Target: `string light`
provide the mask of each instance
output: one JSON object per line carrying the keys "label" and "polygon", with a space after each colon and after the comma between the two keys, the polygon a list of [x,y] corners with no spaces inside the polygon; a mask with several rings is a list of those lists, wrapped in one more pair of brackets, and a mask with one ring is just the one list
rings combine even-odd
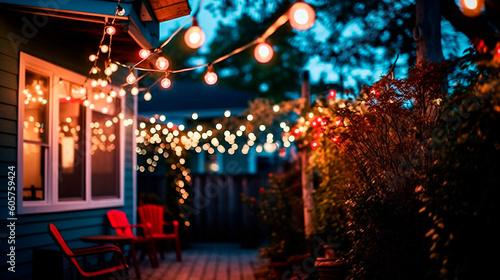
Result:
{"label": "string light", "polygon": [[116,33],[116,29],[113,25],[109,24],[106,24],[105,29],[105,33],[109,35],[110,36],[114,35]]}
{"label": "string light", "polygon": [[463,14],[469,17],[476,17],[480,15],[481,14],[484,7],[484,0],[460,0],[460,6]]}
{"label": "string light", "polygon": [[170,88],[171,84],[171,80],[167,77],[165,77],[161,80],[160,84],[162,88],[166,89]]}
{"label": "string light", "polygon": [[294,29],[301,30],[305,30],[309,29],[314,25],[315,19],[315,14],[314,10],[311,6],[304,2],[298,1],[292,5],[289,11],[289,21],[291,25]]}
{"label": "string light", "polygon": [[146,101],[150,101],[152,98],[152,96],[149,90],[144,94],[144,100]]}
{"label": "string light", "polygon": [[100,47],[100,51],[103,53],[107,53],[109,49],[110,48],[106,45],[101,45]]}
{"label": "string light", "polygon": [[158,69],[162,71],[166,70],[169,66],[169,61],[164,56],[160,55],[157,59],[155,64],[157,68]]}
{"label": "string light", "polygon": [[146,59],[151,53],[151,51],[147,49],[142,49],[139,51],[139,55],[142,59]]}
{"label": "string light", "polygon": [[213,85],[217,83],[218,78],[217,74],[213,71],[213,69],[212,65],[209,65],[208,68],[207,72],[204,77],[205,82],[209,85]]}
{"label": "string light", "polygon": [[133,84],[135,83],[137,79],[133,72],[134,71],[130,71],[129,75],[126,77],[126,81],[127,83],[132,85]]}
{"label": "string light", "polygon": [[272,58],[274,53],[273,48],[268,44],[264,42],[262,42],[257,45],[254,50],[254,56],[257,61],[261,63],[265,63],[269,62]]}
{"label": "string light", "polygon": [[135,96],[138,95],[139,91],[139,90],[135,85],[131,90],[131,94]]}
{"label": "string light", "polygon": [[184,36],[184,39],[187,46],[193,49],[197,49],[201,47],[203,44],[205,40],[205,35],[202,29],[199,27],[198,22],[196,17],[193,17],[192,24],[192,25],[186,32]]}

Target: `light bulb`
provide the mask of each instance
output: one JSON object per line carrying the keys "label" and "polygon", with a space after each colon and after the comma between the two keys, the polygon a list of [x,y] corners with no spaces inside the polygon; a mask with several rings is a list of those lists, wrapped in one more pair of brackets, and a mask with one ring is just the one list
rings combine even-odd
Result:
{"label": "light bulb", "polygon": [[102,53],[107,53],[109,49],[110,48],[106,45],[101,45],[100,49]]}
{"label": "light bulb", "polygon": [[145,59],[150,55],[151,51],[147,49],[141,49],[139,52],[139,56],[143,59]]}
{"label": "light bulb", "polygon": [[144,100],[146,101],[150,101],[152,97],[151,93],[148,91],[144,94]]}
{"label": "light bulb", "polygon": [[476,17],[480,15],[481,14],[484,7],[484,0],[460,0],[460,6],[463,14],[469,17]]}
{"label": "light bulb", "polygon": [[205,40],[205,35],[203,31],[199,26],[195,25],[192,25],[186,32],[184,38],[185,42],[187,46],[193,49],[197,49],[202,46]]}
{"label": "light bulb", "polygon": [[91,73],[93,74],[97,74],[99,72],[99,68],[95,66],[91,68]]}
{"label": "light bulb", "polygon": [[257,45],[254,50],[254,56],[257,61],[261,63],[265,63],[269,62],[272,58],[274,53],[273,48],[268,44],[264,42]]}
{"label": "light bulb", "polygon": [[112,72],[116,72],[118,69],[118,65],[115,63],[110,63],[110,64],[109,66]]}
{"label": "light bulb", "polygon": [[131,89],[131,94],[135,96],[136,95],[139,93],[139,89],[135,86]]}
{"label": "light bulb", "polygon": [[289,20],[291,25],[294,29],[301,30],[305,30],[309,29],[314,25],[315,19],[315,12],[313,8],[309,5],[303,2],[297,2],[293,4],[289,11]]}
{"label": "light bulb", "polygon": [[112,98],[114,98],[118,95],[117,94],[115,90],[111,90],[109,94]]}
{"label": "light bulb", "polygon": [[118,93],[120,97],[124,97],[126,95],[126,91],[122,88],[121,87]]}
{"label": "light bulb", "polygon": [[92,62],[94,62],[97,58],[98,57],[94,54],[92,54],[89,56],[89,60]]}
{"label": "light bulb", "polygon": [[91,86],[94,87],[96,87],[98,83],[97,80],[93,79],[91,82]]}
{"label": "light bulb", "polygon": [[160,82],[161,87],[165,89],[168,89],[171,85],[171,81],[168,77],[164,77],[166,78],[163,78]]}
{"label": "light bulb", "polygon": [[115,27],[111,25],[107,25],[105,28],[106,35],[107,34],[111,36],[115,34],[116,33],[116,29]]}
{"label": "light bulb", "polygon": [[84,106],[87,107],[90,105],[90,101],[88,100],[84,100],[83,103]]}
{"label": "light bulb", "polygon": [[169,64],[168,60],[164,57],[163,56],[159,56],[156,61],[156,67],[160,70],[166,70],[168,68]]}
{"label": "light bulb", "polygon": [[113,72],[111,69],[111,67],[106,67],[106,70],[105,68],[104,72],[106,76],[110,76]]}
{"label": "light bulb", "polygon": [[207,72],[204,77],[205,82],[209,85],[213,85],[217,83],[218,77],[216,73],[212,71],[207,71]]}
{"label": "light bulb", "polygon": [[119,5],[117,7],[116,13],[118,16],[122,16],[125,15],[126,10],[122,7]]}
{"label": "light bulb", "polygon": [[126,82],[129,84],[134,84],[136,82],[136,78],[133,72],[131,71],[127,77],[126,78]]}

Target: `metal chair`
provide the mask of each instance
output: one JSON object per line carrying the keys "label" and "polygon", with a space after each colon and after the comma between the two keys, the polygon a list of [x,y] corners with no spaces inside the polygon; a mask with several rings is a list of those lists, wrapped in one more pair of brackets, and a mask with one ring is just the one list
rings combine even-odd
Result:
{"label": "metal chair", "polygon": [[[65,257],[79,274],[81,276],[85,278],[91,278],[103,276],[110,276],[112,275],[121,277],[128,276],[128,270],[129,266],[127,264],[124,256],[120,248],[114,245],[106,245],[89,247],[77,249],[70,249],[67,245],[57,228],[54,224],[48,223],[48,232]],[[88,256],[103,254],[112,252],[120,263],[91,271],[81,266],[79,262],[80,257],[82,259]],[[121,272],[125,274],[120,274]]]}
{"label": "metal chair", "polygon": [[[174,241],[175,245],[176,256],[178,261],[182,261],[182,256],[179,238],[179,233],[178,228],[179,224],[178,221],[168,222],[164,221],[164,210],[163,206],[151,204],[146,204],[138,207],[139,216],[142,223],[147,223],[151,224],[151,236],[154,241]],[[165,233],[165,226],[173,226],[173,232]],[[159,247],[160,249],[160,255],[163,260],[164,258],[164,251],[165,251],[163,247]]]}

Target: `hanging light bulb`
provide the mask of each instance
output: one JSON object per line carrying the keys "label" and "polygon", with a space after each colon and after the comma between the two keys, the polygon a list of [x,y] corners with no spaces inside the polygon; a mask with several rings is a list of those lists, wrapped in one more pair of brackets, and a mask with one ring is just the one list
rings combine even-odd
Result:
{"label": "hanging light bulb", "polygon": [[118,69],[118,65],[115,63],[110,63],[110,64],[109,66],[112,72],[116,72]]}
{"label": "hanging light bulb", "polygon": [[159,56],[156,61],[156,67],[160,70],[164,71],[165,70],[169,67],[169,61],[163,56]]}
{"label": "hanging light bulb", "polygon": [[99,72],[99,68],[95,66],[94,65],[91,69],[91,73],[93,74],[97,74]]}
{"label": "hanging light bulb", "polygon": [[187,46],[193,49],[197,49],[202,46],[205,40],[205,35],[202,29],[199,27],[198,22],[196,17],[193,17],[193,21],[192,25],[186,32],[184,36],[184,39]]}
{"label": "hanging light bulb", "polygon": [[146,101],[150,101],[152,98],[152,96],[149,90],[144,94],[144,100]]}
{"label": "hanging light bulb", "polygon": [[311,6],[304,2],[298,1],[292,5],[289,11],[289,20],[291,25],[294,29],[301,30],[305,30],[309,29],[314,25],[315,19],[315,11]]}
{"label": "hanging light bulb", "polygon": [[91,54],[89,57],[89,61],[93,62],[98,58],[95,54]]}
{"label": "hanging light bulb", "polygon": [[205,82],[209,85],[213,85],[217,83],[218,78],[217,74],[213,71],[213,69],[212,65],[209,65],[208,68],[207,72],[204,77]]}
{"label": "hanging light bulb", "polygon": [[122,16],[125,15],[126,10],[122,7],[119,5],[117,5],[116,13],[118,16]]}
{"label": "hanging light bulb", "polygon": [[105,68],[104,72],[106,76],[110,76],[113,72],[111,69],[111,67],[106,67],[106,70]]}
{"label": "hanging light bulb", "polygon": [[115,34],[116,33],[116,29],[113,25],[109,24],[108,23],[105,27],[105,33],[111,36]]}
{"label": "hanging light bulb", "polygon": [[161,87],[165,89],[168,89],[171,85],[171,81],[168,77],[164,77],[160,82]]}
{"label": "hanging light bulb", "polygon": [[139,55],[142,59],[146,59],[151,53],[151,51],[147,49],[142,49],[139,51]]}
{"label": "hanging light bulb", "polygon": [[273,48],[268,44],[264,42],[262,42],[257,45],[254,50],[254,56],[257,61],[261,63],[265,63],[269,62],[272,58],[274,53]]}
{"label": "hanging light bulb", "polygon": [[107,53],[109,49],[110,48],[106,45],[102,45],[101,44],[100,49],[102,53]]}
{"label": "hanging light bulb", "polygon": [[138,86],[133,85],[135,86],[131,89],[131,94],[135,96],[138,95],[139,91],[140,90],[136,87]]}
{"label": "hanging light bulb", "polygon": [[333,89],[331,89],[330,91],[329,89],[328,98],[329,99],[335,99],[336,97],[337,92]]}
{"label": "hanging light bulb", "polygon": [[126,91],[122,88],[121,87],[118,93],[120,97],[124,97],[126,95]]}
{"label": "hanging light bulb", "polygon": [[476,17],[480,15],[481,14],[484,7],[484,0],[460,0],[460,6],[463,14],[467,16],[468,17]]}
{"label": "hanging light bulb", "polygon": [[129,84],[134,84],[136,81],[137,80],[133,72],[134,71],[130,71],[129,75],[126,78],[126,82]]}

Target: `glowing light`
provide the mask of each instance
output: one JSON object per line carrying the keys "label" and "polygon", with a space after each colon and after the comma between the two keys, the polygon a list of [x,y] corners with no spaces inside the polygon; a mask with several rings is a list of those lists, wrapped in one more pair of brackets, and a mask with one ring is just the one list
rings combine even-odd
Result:
{"label": "glowing light", "polygon": [[336,91],[332,89],[332,90],[329,91],[328,95],[328,99],[335,99],[336,97],[337,92]]}
{"label": "glowing light", "polygon": [[152,98],[152,96],[150,92],[148,90],[144,95],[145,102],[146,101],[150,101]]}
{"label": "glowing light", "polygon": [[122,88],[121,87],[118,93],[120,97],[124,97],[126,95],[126,91]]}
{"label": "glowing light", "polygon": [[115,63],[110,63],[110,64],[109,66],[112,72],[116,72],[118,69],[118,65]]}
{"label": "glowing light", "polygon": [[199,116],[197,113],[193,113],[191,117],[193,120],[197,120]]}
{"label": "glowing light", "polygon": [[116,29],[115,27],[111,25],[107,25],[105,28],[106,35],[107,34],[111,36],[115,34],[116,33]]}
{"label": "glowing light", "polygon": [[135,96],[136,95],[139,93],[139,89],[135,86],[131,89],[131,94]]}
{"label": "glowing light", "polygon": [[94,54],[92,54],[89,56],[89,60],[92,62],[94,62],[97,58],[98,57]]}
{"label": "glowing light", "polygon": [[155,64],[158,69],[164,71],[162,70],[166,70],[169,66],[169,62],[166,57],[160,56],[157,59]]}
{"label": "glowing light", "polygon": [[202,29],[198,26],[197,20],[194,16],[192,26],[187,30],[184,36],[184,39],[187,46],[193,49],[197,49],[202,46],[205,40],[205,35]]}
{"label": "glowing light", "polygon": [[252,121],[254,119],[253,115],[249,114],[248,116],[247,114],[247,119],[248,121]]}
{"label": "glowing light", "polygon": [[210,66],[207,72],[204,77],[205,82],[209,85],[213,85],[217,83],[218,78],[217,74],[213,71],[211,67]]}
{"label": "glowing light", "polygon": [[142,59],[146,59],[151,53],[151,51],[147,49],[142,49],[139,51],[139,55]]}
{"label": "glowing light", "polygon": [[319,147],[319,143],[317,141],[313,141],[313,143],[312,141],[310,145],[311,147],[311,148],[315,149]]}
{"label": "glowing light", "polygon": [[164,77],[166,78],[163,78],[160,82],[161,87],[165,89],[168,89],[171,85],[172,84],[170,79],[168,77]]}
{"label": "glowing light", "polygon": [[273,48],[268,44],[264,42],[257,45],[254,50],[254,56],[257,61],[261,63],[265,63],[269,62],[272,58],[274,53]]}
{"label": "glowing light", "polygon": [[315,19],[315,12],[313,8],[309,5],[303,2],[297,2],[293,4],[289,11],[289,20],[291,25],[294,29],[301,30],[305,30],[309,29],[314,25]]}
{"label": "glowing light", "polygon": [[274,113],[275,112],[279,112],[280,108],[279,105],[274,105],[273,108]]}
{"label": "glowing light", "polygon": [[226,117],[230,117],[231,115],[231,111],[230,110],[226,110],[224,113],[225,118]]}
{"label": "glowing light", "polygon": [[126,80],[126,82],[129,84],[134,84],[136,81],[137,80],[136,77],[132,71],[127,75]]}
{"label": "glowing light", "polygon": [[110,48],[106,45],[102,45],[101,44],[100,49],[102,53],[107,53],[109,49]]}
{"label": "glowing light", "polygon": [[460,6],[463,14],[469,17],[476,17],[480,15],[481,14],[484,7],[484,0],[460,0]]}

